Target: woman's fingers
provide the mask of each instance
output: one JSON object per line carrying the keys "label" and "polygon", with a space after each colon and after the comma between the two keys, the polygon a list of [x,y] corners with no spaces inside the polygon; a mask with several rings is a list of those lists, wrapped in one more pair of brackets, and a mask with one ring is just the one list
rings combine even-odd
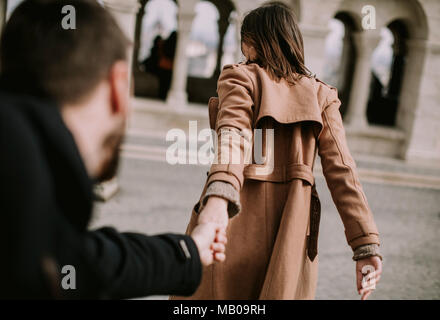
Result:
{"label": "woman's fingers", "polygon": [[361,295],[369,291],[373,291],[375,289],[375,285],[373,284],[374,285],[367,286],[361,289],[360,292]]}
{"label": "woman's fingers", "polygon": [[368,296],[373,292],[370,290],[362,294],[361,300],[367,300]]}
{"label": "woman's fingers", "polygon": [[362,282],[363,276],[361,272],[362,271],[357,271],[356,274],[357,289],[359,294],[361,294],[360,292],[362,288]]}
{"label": "woman's fingers", "polygon": [[380,275],[377,275],[375,279],[376,285],[378,283],[381,277]]}

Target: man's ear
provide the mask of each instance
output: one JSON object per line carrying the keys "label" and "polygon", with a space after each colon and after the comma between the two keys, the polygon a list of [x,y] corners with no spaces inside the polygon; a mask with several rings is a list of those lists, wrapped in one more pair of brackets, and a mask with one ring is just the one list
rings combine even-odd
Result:
{"label": "man's ear", "polygon": [[130,92],[129,91],[129,67],[127,61],[116,61],[111,68],[109,76],[110,83],[111,99],[112,109],[113,113],[121,114],[125,116],[128,112]]}

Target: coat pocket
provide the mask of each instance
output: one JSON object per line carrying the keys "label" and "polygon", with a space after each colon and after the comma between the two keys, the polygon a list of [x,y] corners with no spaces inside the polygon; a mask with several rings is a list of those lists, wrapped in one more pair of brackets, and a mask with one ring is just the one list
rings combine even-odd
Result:
{"label": "coat pocket", "polygon": [[318,193],[317,192],[315,183],[314,185],[313,183],[311,195],[310,212],[310,231],[307,240],[307,253],[310,260],[313,262],[318,253],[318,242],[319,228],[321,213],[321,205]]}

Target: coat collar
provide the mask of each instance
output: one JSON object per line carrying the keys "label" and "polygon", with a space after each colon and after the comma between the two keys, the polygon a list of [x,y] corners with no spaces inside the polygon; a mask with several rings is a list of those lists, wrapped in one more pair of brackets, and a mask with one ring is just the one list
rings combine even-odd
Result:
{"label": "coat collar", "polygon": [[41,151],[47,162],[50,172],[51,177],[47,178],[52,180],[54,187],[54,192],[58,208],[75,227],[79,230],[85,230],[90,219],[92,210],[93,195],[92,188],[92,182],[87,173],[84,163],[71,133],[65,125],[62,118],[58,107],[54,102],[40,99],[24,95],[11,95],[4,92],[0,92],[0,101],[6,101],[18,109],[19,107],[35,131],[41,147]]}
{"label": "coat collar", "polygon": [[[274,81],[264,68],[255,63],[241,63],[225,66],[224,69],[233,68],[241,69],[247,76],[252,84],[251,94],[254,106],[253,123],[254,128],[259,127],[261,119],[268,117],[272,118],[279,123],[286,124],[290,124],[305,121],[315,123],[319,135],[323,127],[322,112],[326,98],[331,87],[316,78],[303,76],[293,85],[288,84],[285,80]],[[219,102],[213,97],[209,102],[211,117],[210,122],[213,122],[215,113],[211,111],[215,110]]]}

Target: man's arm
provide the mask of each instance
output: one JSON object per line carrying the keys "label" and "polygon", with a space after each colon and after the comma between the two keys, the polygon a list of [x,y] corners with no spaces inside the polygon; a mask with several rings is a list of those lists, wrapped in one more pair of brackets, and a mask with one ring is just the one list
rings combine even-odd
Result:
{"label": "man's arm", "polygon": [[197,247],[191,237],[186,235],[166,234],[151,236],[133,233],[119,233],[111,228],[103,228],[92,232],[87,233],[85,242],[88,261],[95,265],[97,269],[103,271],[103,279],[106,283],[107,289],[110,298],[124,298],[139,297],[156,294],[165,294],[188,295],[193,294],[201,281],[201,263]]}
{"label": "man's arm", "polygon": [[[1,189],[0,214],[0,247],[2,254],[0,268],[0,297],[7,298],[96,298],[100,297],[117,298],[126,298],[156,294],[171,294],[188,295],[195,291],[199,283],[201,275],[201,265],[197,248],[190,236],[164,235],[152,237],[130,233],[119,233],[114,229],[106,228],[95,231],[78,231],[58,210],[48,168],[33,131],[25,120],[14,112],[2,113],[0,117],[0,147],[2,151],[0,158],[0,185]],[[71,289],[63,288],[62,281],[70,275],[61,273],[63,266],[74,266],[76,285]]]}

